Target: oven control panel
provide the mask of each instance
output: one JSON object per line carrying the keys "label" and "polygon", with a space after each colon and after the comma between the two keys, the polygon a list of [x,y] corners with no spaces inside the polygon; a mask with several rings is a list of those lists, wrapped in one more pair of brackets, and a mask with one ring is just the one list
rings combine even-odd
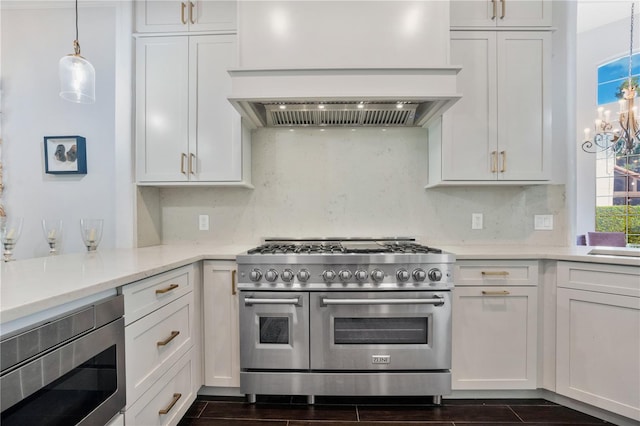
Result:
{"label": "oven control panel", "polygon": [[280,265],[238,265],[238,288],[242,289],[261,290],[353,290],[357,289],[370,290],[418,290],[436,290],[449,289],[453,287],[453,264],[395,264],[354,265],[340,264],[328,265],[294,265],[290,264]]}

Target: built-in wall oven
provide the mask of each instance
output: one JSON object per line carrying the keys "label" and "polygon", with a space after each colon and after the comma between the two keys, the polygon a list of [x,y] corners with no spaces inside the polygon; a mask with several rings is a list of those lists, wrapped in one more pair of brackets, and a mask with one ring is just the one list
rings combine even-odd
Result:
{"label": "built-in wall oven", "polygon": [[451,293],[454,255],[405,240],[365,241],[279,241],[271,241],[238,257],[240,305],[241,389],[254,402],[256,394],[291,394],[306,395],[312,404],[316,395],[431,395],[438,404],[441,396],[451,392]]}
{"label": "built-in wall oven", "polygon": [[23,425],[104,425],[125,406],[125,395],[123,295],[107,298],[2,337],[0,344],[1,365],[0,382],[0,400],[1,416],[0,423],[4,426]]}

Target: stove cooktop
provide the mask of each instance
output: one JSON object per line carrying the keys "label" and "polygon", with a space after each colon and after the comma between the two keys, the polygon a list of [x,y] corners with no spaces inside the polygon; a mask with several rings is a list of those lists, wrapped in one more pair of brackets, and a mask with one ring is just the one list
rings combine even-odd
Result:
{"label": "stove cooktop", "polygon": [[259,254],[338,254],[342,253],[346,254],[405,253],[424,254],[428,253],[441,254],[443,250],[415,243],[413,239],[373,240],[368,240],[360,239],[358,240],[267,240],[263,244],[246,252],[250,255]]}

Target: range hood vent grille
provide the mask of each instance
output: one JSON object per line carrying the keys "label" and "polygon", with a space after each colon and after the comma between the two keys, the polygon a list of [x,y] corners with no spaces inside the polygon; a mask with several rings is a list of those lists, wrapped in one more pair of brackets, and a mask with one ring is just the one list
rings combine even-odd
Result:
{"label": "range hood vent grille", "polygon": [[417,104],[392,102],[384,103],[376,103],[332,102],[330,103],[277,103],[263,104],[266,112],[267,125],[271,127],[327,126],[334,127],[361,127],[365,126],[378,127],[399,127],[414,126]]}

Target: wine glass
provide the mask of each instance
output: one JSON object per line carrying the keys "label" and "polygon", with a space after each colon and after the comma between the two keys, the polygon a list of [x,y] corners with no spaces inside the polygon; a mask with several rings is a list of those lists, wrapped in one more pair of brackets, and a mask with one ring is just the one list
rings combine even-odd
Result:
{"label": "wine glass", "polygon": [[46,240],[50,248],[49,255],[53,255],[57,254],[56,244],[61,240],[62,236],[63,225],[62,220],[58,219],[42,219],[42,227],[44,234]]}
{"label": "wine glass", "polygon": [[83,240],[86,247],[89,252],[96,250],[100,242],[102,237],[103,225],[103,219],[81,219],[80,223],[81,225],[81,235]]}
{"label": "wine glass", "polygon": [[13,218],[2,217],[0,220],[0,236],[3,246],[3,260],[7,262],[12,260],[13,250],[21,234],[23,221],[23,218],[19,217]]}

